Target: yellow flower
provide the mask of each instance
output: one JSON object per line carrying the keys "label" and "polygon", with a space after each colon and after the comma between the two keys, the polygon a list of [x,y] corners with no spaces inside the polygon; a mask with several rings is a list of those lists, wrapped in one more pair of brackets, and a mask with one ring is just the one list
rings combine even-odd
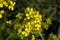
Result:
{"label": "yellow flower", "polygon": [[31,25],[34,25],[34,22],[32,20]]}
{"label": "yellow flower", "polygon": [[34,23],[38,22],[36,21],[35,19]]}
{"label": "yellow flower", "polygon": [[13,5],[11,8],[12,12],[14,9]]}
{"label": "yellow flower", "polygon": [[3,1],[3,5],[7,7],[8,7],[8,3],[5,1]]}
{"label": "yellow flower", "polygon": [[32,39],[30,40],[35,40],[35,37],[36,36],[32,35]]}
{"label": "yellow flower", "polygon": [[14,1],[13,6],[15,6],[16,2],[15,3]]}
{"label": "yellow flower", "polygon": [[29,7],[26,8],[28,12],[30,9]]}
{"label": "yellow flower", "polygon": [[14,5],[15,7],[16,2],[10,1],[10,6],[9,4],[8,9],[13,11],[14,9]]}
{"label": "yellow flower", "polygon": [[12,6],[8,6],[8,9],[11,9]]}
{"label": "yellow flower", "polygon": [[10,20],[5,23],[10,24],[13,22]]}
{"label": "yellow flower", "polygon": [[33,11],[33,8],[31,8],[30,11]]}
{"label": "yellow flower", "polygon": [[48,24],[51,24],[51,20],[52,19],[48,18],[46,20]]}
{"label": "yellow flower", "polygon": [[39,11],[36,11],[37,14],[39,14]]}
{"label": "yellow flower", "polygon": [[10,1],[10,5],[13,6],[17,3],[16,2]]}
{"label": "yellow flower", "polygon": [[14,7],[12,6],[8,6],[8,9],[13,11],[14,9]]}
{"label": "yellow flower", "polygon": [[36,24],[35,27],[40,27],[40,24]]}
{"label": "yellow flower", "polygon": [[0,4],[0,8],[3,8],[3,4],[1,2]]}
{"label": "yellow flower", "polygon": [[25,28],[25,31],[28,31],[28,28]]}
{"label": "yellow flower", "polygon": [[11,0],[7,0],[8,4]]}
{"label": "yellow flower", "polygon": [[46,30],[50,27],[49,26],[47,23],[43,22],[42,21],[43,26]]}
{"label": "yellow flower", "polygon": [[0,14],[0,18],[2,18],[2,14]]}
{"label": "yellow flower", "polygon": [[14,4],[13,3],[13,1],[10,1],[10,5]]}
{"label": "yellow flower", "polygon": [[0,12],[1,14],[5,14],[3,13],[6,11],[2,10]]}
{"label": "yellow flower", "polygon": [[[38,34],[43,32],[44,27],[46,31],[48,29],[48,24],[47,23],[49,23],[50,21],[47,21],[47,23],[44,23],[42,19],[42,15],[41,14],[39,14],[39,11],[34,10],[33,8],[29,8],[28,6],[25,11],[26,14],[24,15],[25,17],[23,18],[24,20],[22,20],[22,26],[20,26],[17,28],[22,27],[21,29],[25,29],[21,32],[21,35],[28,36],[30,33],[36,33]],[[23,16],[21,16],[21,14],[19,13],[16,16],[18,19],[19,17],[23,17]],[[32,39],[31,40],[35,40],[35,36],[34,35],[32,35]],[[21,30],[18,31],[20,33]],[[23,25],[23,23],[25,24]],[[11,3],[12,4],[12,3]],[[23,27],[22,26],[23,26]]]}
{"label": "yellow flower", "polygon": [[[32,12],[29,12],[29,13],[31,16]],[[33,14],[34,14],[35,13],[33,13]]]}
{"label": "yellow flower", "polygon": [[27,17],[27,19],[30,19],[30,17]]}
{"label": "yellow flower", "polygon": [[26,23],[29,25],[30,25],[30,22]]}
{"label": "yellow flower", "polygon": [[26,18],[24,18],[24,21],[28,19]]}
{"label": "yellow flower", "polygon": [[21,29],[18,29],[18,33],[21,33]]}
{"label": "yellow flower", "polygon": [[15,16],[19,19],[22,19],[23,14],[19,13]]}
{"label": "yellow flower", "polygon": [[26,34],[25,32],[25,36],[28,36],[27,32]]}
{"label": "yellow flower", "polygon": [[23,31],[22,34],[23,36],[25,33],[25,31]]}
{"label": "yellow flower", "polygon": [[33,16],[32,14],[31,18],[35,17]]}
{"label": "yellow flower", "polygon": [[28,17],[29,15],[27,12],[26,16]]}
{"label": "yellow flower", "polygon": [[49,39],[52,40],[59,40],[57,36],[58,35],[56,35],[52,33],[49,35]]}

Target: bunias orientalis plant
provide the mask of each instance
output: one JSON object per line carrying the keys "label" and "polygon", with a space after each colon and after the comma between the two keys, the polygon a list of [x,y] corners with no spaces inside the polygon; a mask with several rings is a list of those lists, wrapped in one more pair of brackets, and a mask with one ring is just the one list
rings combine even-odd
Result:
{"label": "bunias orientalis plant", "polygon": [[[50,24],[51,24],[51,18],[48,17],[48,18],[45,19],[45,22],[43,21],[43,15],[40,14],[39,11],[36,11],[34,8],[30,8],[28,7],[25,9],[25,13],[19,13],[16,15],[16,18],[18,20],[17,23],[14,24],[14,25],[12,23],[14,22],[10,19],[9,21],[8,18],[7,19],[8,21],[6,21],[7,24],[8,25],[8,27],[10,27],[11,25],[12,24],[17,32],[17,34],[21,40],[38,40],[38,37],[36,38],[37,35],[41,37],[39,40],[43,39],[42,40],[46,40],[44,39],[43,32],[45,28],[45,30],[48,30]],[[5,13],[6,10],[3,9],[5,7],[5,8],[8,8],[8,10],[10,10],[13,11],[14,10],[14,7],[16,2],[13,1],[11,0],[2,0],[0,1],[0,8],[4,10],[0,10],[0,19],[3,18],[3,14]],[[10,38],[12,38],[13,34],[10,35],[6,38],[6,40],[9,40]],[[55,38],[57,38],[57,37],[52,37],[53,38],[53,40],[56,40]],[[5,23],[3,26],[6,25]],[[12,30],[9,28],[9,30]],[[2,27],[2,29],[4,28]],[[18,39],[18,38],[15,38]],[[50,40],[48,39],[48,40]],[[7,28],[8,29],[8,28]],[[8,30],[7,30],[8,31]],[[8,33],[8,32],[7,32]],[[50,37],[49,37],[50,38]],[[30,38],[30,39],[29,39]]]}
{"label": "bunias orientalis plant", "polygon": [[[49,26],[52,22],[51,18],[49,18],[49,17],[44,20],[46,21],[43,21],[43,16],[38,12],[40,11],[36,11],[34,8],[29,8],[28,6],[25,10],[25,13],[18,13],[16,16],[16,18],[20,21],[16,23],[15,23],[14,27],[16,31],[17,29],[17,34],[20,38],[22,40],[26,40],[25,38],[27,37],[28,39],[26,39],[29,40],[29,35],[30,36],[31,36],[30,40],[36,40],[36,35],[39,35],[41,38],[40,39],[44,40],[44,37],[42,33],[44,32],[44,28],[46,30],[48,30]],[[37,38],[37,40],[38,40],[38,39]]]}

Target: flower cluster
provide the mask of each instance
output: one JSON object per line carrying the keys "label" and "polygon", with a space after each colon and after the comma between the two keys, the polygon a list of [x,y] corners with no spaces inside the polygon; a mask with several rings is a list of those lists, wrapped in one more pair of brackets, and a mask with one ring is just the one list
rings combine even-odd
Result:
{"label": "flower cluster", "polygon": [[15,16],[19,19],[22,19],[23,14],[19,13]]}
{"label": "flower cluster", "polygon": [[15,7],[16,2],[11,1],[9,2],[10,4],[8,7],[9,9],[13,11],[14,9],[14,5]]}
{"label": "flower cluster", "polygon": [[50,25],[52,21],[51,18],[47,18],[46,21],[47,22],[42,22],[43,29],[44,27],[47,31],[49,27],[49,25]]}
{"label": "flower cluster", "polygon": [[0,10],[0,18],[4,17],[2,15],[4,14],[4,10]]}
{"label": "flower cluster", "polygon": [[14,9],[14,5],[15,7],[16,2],[14,2],[11,0],[0,0],[0,8],[1,8],[5,7],[3,6],[8,7],[8,9],[13,11]]}
{"label": "flower cluster", "polygon": [[[22,20],[25,20],[21,23],[23,23],[23,25],[21,24],[19,29],[18,30],[19,35],[20,33],[25,36],[28,36],[30,33],[35,32],[33,33],[38,33],[42,32],[41,23],[42,19],[42,15],[41,14],[40,15],[38,11],[34,10],[32,9],[34,8],[26,8],[25,12],[26,12],[25,16],[27,16]],[[20,14],[15,16],[20,18],[22,18],[18,16],[21,14],[17,13]],[[22,31],[23,28],[24,31]],[[20,28],[23,27],[22,29]]]}
{"label": "flower cluster", "polygon": [[3,8],[7,7],[8,9],[13,11],[14,9],[14,5],[15,7],[16,2],[14,2],[11,0],[0,0],[0,8],[3,10],[0,10],[0,18],[4,17],[2,16],[5,12],[5,10]]}
{"label": "flower cluster", "polygon": [[[46,23],[47,25],[45,25],[42,19],[42,15],[38,12],[40,11],[36,11],[35,9],[27,7],[25,10],[25,14],[23,15],[20,13],[19,12],[16,16],[19,20],[23,19],[21,23],[21,20],[20,23],[16,23],[14,26],[16,30],[17,28],[18,32],[17,34],[21,36],[22,36],[22,38],[29,36],[31,34],[37,34],[37,35],[43,32],[43,26],[41,25],[44,25],[44,28],[47,29],[48,29],[48,23],[49,24],[51,24],[51,20],[48,18],[46,19]],[[21,17],[25,16],[24,17],[24,18]],[[32,39],[34,39],[33,37]]]}
{"label": "flower cluster", "polygon": [[49,40],[58,40],[58,37],[54,34],[52,32],[49,36]]}
{"label": "flower cluster", "polygon": [[8,20],[10,21],[6,21],[7,24],[12,24],[12,20]]}

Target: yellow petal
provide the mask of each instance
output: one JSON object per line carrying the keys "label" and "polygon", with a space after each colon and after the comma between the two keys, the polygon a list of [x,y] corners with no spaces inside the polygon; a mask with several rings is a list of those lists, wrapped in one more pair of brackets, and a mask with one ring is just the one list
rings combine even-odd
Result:
{"label": "yellow petal", "polygon": [[13,1],[10,1],[10,5],[13,5]]}
{"label": "yellow petal", "polygon": [[8,3],[5,1],[3,1],[3,5],[7,7],[8,7]]}
{"label": "yellow petal", "polygon": [[12,6],[8,6],[9,11],[10,10]]}
{"label": "yellow petal", "polygon": [[14,8],[13,5],[11,9],[13,12]]}

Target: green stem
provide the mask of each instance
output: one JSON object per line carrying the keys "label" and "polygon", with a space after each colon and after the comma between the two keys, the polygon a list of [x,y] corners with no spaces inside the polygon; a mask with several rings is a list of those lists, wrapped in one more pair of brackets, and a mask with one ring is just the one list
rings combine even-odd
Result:
{"label": "green stem", "polygon": [[8,37],[7,36],[6,40],[10,40],[8,39],[11,38],[13,35],[13,33]]}
{"label": "green stem", "polygon": [[0,29],[0,40],[3,40],[2,34]]}
{"label": "green stem", "polygon": [[44,38],[40,32],[40,36],[42,40],[44,40]]}

